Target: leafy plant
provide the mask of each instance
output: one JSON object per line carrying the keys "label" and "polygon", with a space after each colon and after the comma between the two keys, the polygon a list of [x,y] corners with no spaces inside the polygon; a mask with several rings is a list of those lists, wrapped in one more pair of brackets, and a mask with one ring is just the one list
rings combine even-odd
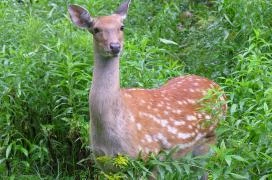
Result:
{"label": "leafy plant", "polygon": [[[211,153],[200,157],[193,157],[189,154],[178,160],[171,157],[175,149],[155,155],[151,154],[147,159],[132,159],[122,156],[107,159],[106,162],[121,169],[116,172],[109,172],[99,169],[91,154],[88,132],[89,126],[88,93],[92,77],[93,54],[91,37],[88,33],[77,29],[71,24],[67,14],[68,1],[2,0],[0,4],[0,31],[2,35],[0,39],[0,178],[5,179],[75,179],[97,178],[104,179],[146,179],[153,175],[161,179],[198,179],[205,171],[209,173],[209,179],[272,179],[272,80],[271,21],[272,5],[269,0],[259,0],[251,1],[241,0],[193,1],[189,0],[167,1],[133,1],[130,9],[125,31],[126,36],[125,49],[121,62],[121,83],[123,87],[139,87],[152,88],[160,86],[172,77],[193,73],[207,77],[219,83],[227,94],[229,110],[226,119],[219,122],[217,133],[219,142],[211,148]],[[108,0],[85,1],[73,0],[68,3],[84,4],[93,15],[106,15],[120,2],[113,3]]]}

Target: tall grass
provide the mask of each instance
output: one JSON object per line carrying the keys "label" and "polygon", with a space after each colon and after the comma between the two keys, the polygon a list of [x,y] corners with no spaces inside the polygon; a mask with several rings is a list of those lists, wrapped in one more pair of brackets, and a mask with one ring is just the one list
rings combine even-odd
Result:
{"label": "tall grass", "polygon": [[[74,27],[67,16],[67,1],[27,1],[5,0],[0,2],[0,68],[0,178],[39,178],[56,179],[67,178],[144,179],[151,175],[151,170],[156,167],[159,179],[193,179],[201,176],[204,170],[209,171],[209,179],[272,179],[272,56],[272,26],[271,21],[272,5],[269,0],[248,1],[244,0],[193,1],[189,0],[169,1],[133,1],[130,9],[125,31],[126,37],[125,49],[121,62],[121,84],[125,87],[158,87],[172,77],[192,73],[208,77],[219,83],[226,91],[229,101],[229,112],[226,120],[221,121],[217,131],[218,141],[209,154],[202,157],[191,157],[190,154],[179,160],[172,160],[171,154],[174,149],[169,152],[163,152],[158,156],[151,155],[146,161],[119,156],[113,159],[104,158],[105,161],[119,167],[120,171],[116,173],[104,172],[95,166],[89,147],[88,128],[88,92],[92,77],[93,50],[91,35]],[[103,15],[113,11],[119,2],[95,0],[89,1],[76,0],[68,2],[85,5],[93,15]]]}

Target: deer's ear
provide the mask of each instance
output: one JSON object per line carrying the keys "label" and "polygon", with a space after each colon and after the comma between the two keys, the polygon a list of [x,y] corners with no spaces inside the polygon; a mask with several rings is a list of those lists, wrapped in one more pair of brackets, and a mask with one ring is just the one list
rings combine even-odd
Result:
{"label": "deer's ear", "polygon": [[91,27],[93,23],[93,19],[90,15],[88,11],[84,8],[80,6],[76,5],[69,5],[68,10],[71,19],[73,23],[79,27],[84,28],[89,28]]}
{"label": "deer's ear", "polygon": [[119,14],[122,18],[124,20],[126,18],[128,10],[131,0],[128,0],[126,1],[121,4],[116,12],[116,14]]}

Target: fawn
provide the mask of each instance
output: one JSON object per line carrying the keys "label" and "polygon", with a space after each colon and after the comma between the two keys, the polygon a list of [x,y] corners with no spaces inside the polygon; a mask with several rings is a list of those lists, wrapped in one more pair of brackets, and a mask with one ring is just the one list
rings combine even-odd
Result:
{"label": "fawn", "polygon": [[[178,156],[181,156],[191,151],[196,155],[207,153],[210,144],[215,143],[215,130],[218,120],[223,117],[227,107],[225,101],[225,97],[223,93],[217,98],[214,92],[208,99],[204,97],[210,89],[216,89],[222,92],[217,84],[208,79],[194,75],[189,75],[175,78],[169,81],[162,87],[155,89],[141,89],[137,88],[127,89],[121,89],[119,79],[119,58],[123,48],[123,32],[124,28],[123,21],[125,20],[130,2],[130,0],[120,5],[120,6],[114,14],[108,16],[92,17],[87,10],[77,5],[70,5],[68,9],[72,21],[76,26],[87,29],[93,35],[94,57],[94,63],[93,80],[89,98],[91,125],[90,133],[93,150],[96,156],[107,155],[126,154],[135,158],[141,152],[144,156],[151,152],[155,153],[175,146],[179,147]],[[205,111],[206,106],[202,102],[203,98],[211,107],[212,111]]]}

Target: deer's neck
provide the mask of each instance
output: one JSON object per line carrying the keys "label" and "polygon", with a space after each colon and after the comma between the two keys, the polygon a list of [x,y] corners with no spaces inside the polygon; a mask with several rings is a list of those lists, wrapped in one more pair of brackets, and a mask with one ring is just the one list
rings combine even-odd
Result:
{"label": "deer's neck", "polygon": [[128,152],[129,147],[130,148],[129,144],[123,142],[129,142],[126,130],[127,123],[126,120],[126,113],[122,101],[119,82],[119,57],[108,58],[102,57],[98,54],[95,54],[95,63],[93,75],[93,79],[91,91],[90,96],[91,120],[92,142],[94,147],[100,151],[102,150],[104,154],[112,154],[124,152]]}
{"label": "deer's neck", "polygon": [[91,112],[92,120],[95,121],[94,124],[98,123],[102,126],[112,126],[112,123],[117,123],[121,120],[120,116],[122,116],[122,102],[120,93],[119,74],[119,57],[106,57],[102,56],[95,52],[95,59],[94,66],[93,79],[91,91],[91,101],[90,99],[91,107]]}
{"label": "deer's neck", "polygon": [[119,72],[119,57],[107,57],[101,56],[95,52],[95,59],[94,66],[93,79],[91,91],[91,109],[92,115],[95,119],[99,118],[100,121],[104,121],[101,123],[109,123],[107,121],[114,121],[112,116],[116,116],[116,111],[120,111],[122,108],[120,95]]}
{"label": "deer's neck", "polygon": [[98,55],[100,54],[95,54],[94,70],[93,75],[92,89],[92,93],[96,93],[97,97],[97,98],[102,99],[107,98],[107,100],[114,100],[119,97],[120,93],[119,76],[119,58],[117,57],[105,57]]}

